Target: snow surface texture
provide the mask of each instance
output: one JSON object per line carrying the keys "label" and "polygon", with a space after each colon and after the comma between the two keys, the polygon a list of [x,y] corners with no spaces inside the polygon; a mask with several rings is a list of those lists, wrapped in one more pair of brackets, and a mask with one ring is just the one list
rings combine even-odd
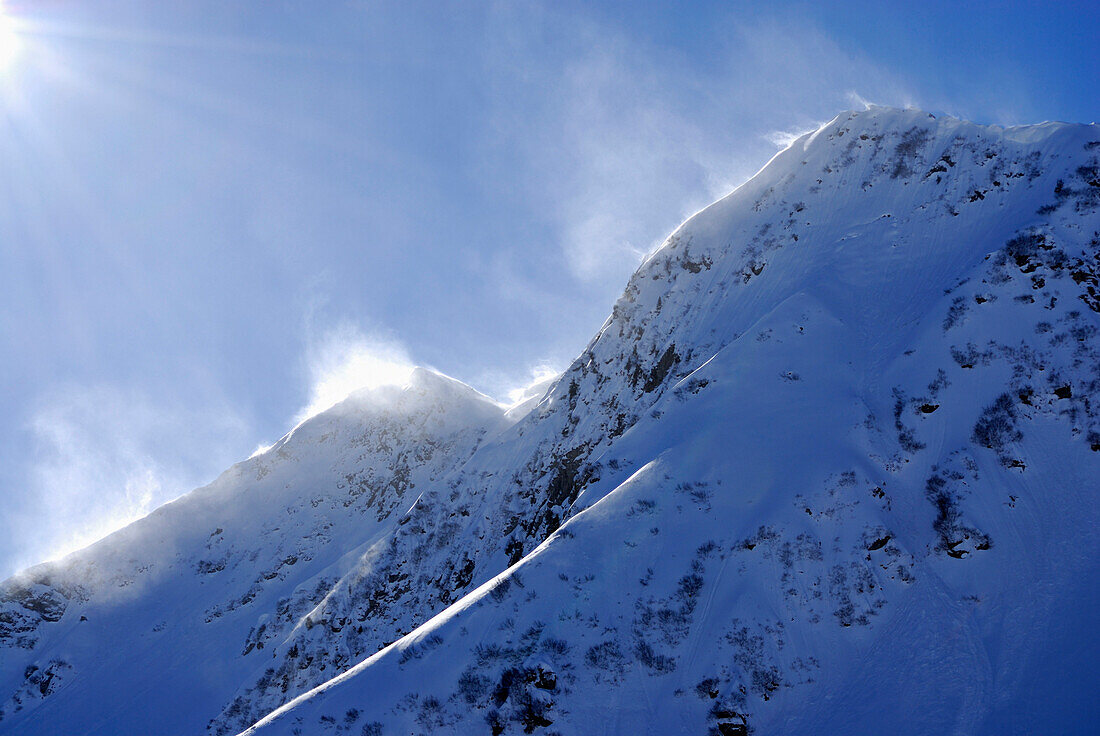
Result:
{"label": "snow surface texture", "polygon": [[843,115],[782,151],[751,181],[686,222],[635,274],[599,334],[529,413],[507,412],[459,382],[419,369],[408,386],[365,392],[306,422],[266,453],[80,553],[27,571],[0,586],[0,734],[44,734],[554,734],[1084,733],[1098,724],[1097,497],[1100,476],[1100,126],[1052,124],[1002,129],[908,111],[875,108]]}

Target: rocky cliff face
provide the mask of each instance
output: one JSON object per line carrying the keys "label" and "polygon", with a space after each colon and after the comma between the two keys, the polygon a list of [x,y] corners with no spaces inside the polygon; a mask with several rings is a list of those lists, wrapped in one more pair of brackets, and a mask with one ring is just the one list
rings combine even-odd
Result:
{"label": "rocky cliff face", "polygon": [[877,729],[902,733],[1070,730],[1098,715],[1092,705],[1096,496],[1100,467],[1100,128],[1057,124],[1000,129],[906,111],[876,109],[843,115],[780,153],[751,181],[686,222],[634,275],[603,328],[533,410],[513,425],[496,406],[455,382],[421,370],[408,387],[356,398],[306,423],[270,451],[88,550],[4,583],[0,613],[0,693],[9,693],[0,733],[63,727],[66,732],[236,733],[259,721],[252,733],[812,733]]}

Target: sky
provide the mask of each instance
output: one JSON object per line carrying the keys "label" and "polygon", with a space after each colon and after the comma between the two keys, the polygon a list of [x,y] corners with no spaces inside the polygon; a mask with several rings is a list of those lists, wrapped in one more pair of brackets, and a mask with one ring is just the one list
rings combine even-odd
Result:
{"label": "sky", "polygon": [[8,0],[0,4],[0,417],[0,576],[78,548],[212,478],[356,387],[400,380],[412,364],[429,365],[505,402],[524,386],[566,366],[600,327],[635,267],[685,218],[748,179],[792,136],[867,103],[917,107],[993,124],[1100,120],[1099,5],[1090,3],[549,2],[181,0],[165,4],[134,0]]}

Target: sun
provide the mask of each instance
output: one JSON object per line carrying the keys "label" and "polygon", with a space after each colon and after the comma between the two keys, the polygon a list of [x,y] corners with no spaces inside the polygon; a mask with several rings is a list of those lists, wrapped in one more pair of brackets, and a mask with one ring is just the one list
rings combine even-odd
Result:
{"label": "sun", "polygon": [[4,10],[0,4],[0,74],[10,68],[18,56],[22,46],[22,41],[17,24]]}

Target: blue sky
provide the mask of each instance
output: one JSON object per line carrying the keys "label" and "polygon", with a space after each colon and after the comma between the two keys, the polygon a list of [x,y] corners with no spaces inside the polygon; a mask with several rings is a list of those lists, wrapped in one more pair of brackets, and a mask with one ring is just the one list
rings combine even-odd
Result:
{"label": "blue sky", "polygon": [[995,124],[1098,119],[1100,9],[1093,3],[801,3],[355,2],[6,0],[0,38],[16,44],[0,75],[0,372],[0,575],[75,547],[211,478],[353,384],[384,380],[410,363],[428,364],[500,399],[546,370],[564,367],[600,326],[633,269],[682,219],[751,176],[785,138],[866,101],[926,108]]}

